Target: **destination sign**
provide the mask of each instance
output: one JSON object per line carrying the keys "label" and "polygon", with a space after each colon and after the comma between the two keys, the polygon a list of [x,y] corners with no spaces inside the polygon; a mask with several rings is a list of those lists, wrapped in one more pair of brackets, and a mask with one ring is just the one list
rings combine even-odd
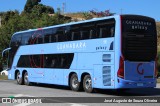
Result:
{"label": "destination sign", "polygon": [[153,33],[154,29],[153,31],[155,25],[153,24],[155,23],[147,20],[140,20],[134,19],[136,20],[132,19],[126,19],[124,20],[123,21],[122,25],[123,23],[122,27],[123,25],[123,31],[128,32],[136,32],[134,31],[138,32],[136,31],[141,32],[149,32]]}

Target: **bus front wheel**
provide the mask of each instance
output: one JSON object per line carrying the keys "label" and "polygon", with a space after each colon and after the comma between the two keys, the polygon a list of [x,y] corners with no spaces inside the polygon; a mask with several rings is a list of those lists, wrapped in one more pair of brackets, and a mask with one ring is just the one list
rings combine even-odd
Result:
{"label": "bus front wheel", "polygon": [[17,84],[22,85],[23,83],[23,79],[20,75],[20,72],[17,72],[16,76]]}
{"label": "bus front wheel", "polygon": [[73,91],[79,91],[80,87],[80,82],[78,80],[77,74],[72,74],[71,78],[70,79],[70,86]]}
{"label": "bus front wheel", "polygon": [[92,83],[92,81],[90,75],[85,75],[84,79],[83,80],[83,88],[85,92],[89,93],[93,92]]}

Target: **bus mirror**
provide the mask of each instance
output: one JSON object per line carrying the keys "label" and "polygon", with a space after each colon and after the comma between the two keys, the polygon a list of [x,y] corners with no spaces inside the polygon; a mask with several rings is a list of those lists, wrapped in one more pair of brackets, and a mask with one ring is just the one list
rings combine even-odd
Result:
{"label": "bus mirror", "polygon": [[12,48],[8,48],[2,51],[2,57],[6,57],[8,53],[7,51],[8,51]]}

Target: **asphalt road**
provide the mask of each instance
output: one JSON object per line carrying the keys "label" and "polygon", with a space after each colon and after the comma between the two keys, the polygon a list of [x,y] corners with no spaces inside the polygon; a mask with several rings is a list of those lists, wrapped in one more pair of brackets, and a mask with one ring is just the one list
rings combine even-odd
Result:
{"label": "asphalt road", "polygon": [[[60,86],[50,85],[46,85],[42,84],[30,86],[22,85],[17,85],[16,81],[6,80],[0,80],[0,97],[28,97],[35,98],[40,97],[47,102],[51,102],[47,104],[48,106],[54,106],[52,105],[59,106],[97,106],[97,104],[101,106],[106,106],[106,103],[103,102],[101,103],[96,103],[99,99],[103,99],[100,101],[104,101],[105,99],[106,98],[111,97],[109,98],[123,97],[123,99],[126,99],[132,97],[132,98],[145,97],[152,97],[159,96],[160,98],[160,82],[159,85],[158,83],[156,88],[135,89],[131,89],[124,92],[119,92],[112,90],[102,90],[96,89],[96,92],[94,93],[85,93],[84,91],[76,92],[72,91],[69,87]],[[17,102],[13,104],[0,104],[0,106],[41,106],[46,105],[45,103],[40,104],[26,103],[17,103]],[[124,106],[131,105],[137,105],[137,103],[120,103],[122,104],[116,103],[107,103],[108,105],[113,106],[111,105],[116,105],[120,106],[120,105]],[[141,103],[142,106],[148,106],[152,105],[157,106],[160,104],[158,103]],[[78,100],[82,102],[78,103],[67,103],[71,101],[76,101]],[[89,100],[93,103],[80,103],[83,102],[90,102],[87,100]],[[59,97],[66,97],[64,98],[57,98]],[[94,99],[90,97],[95,97]],[[53,97],[54,98],[49,98],[49,97]],[[81,98],[76,98],[79,97]]]}

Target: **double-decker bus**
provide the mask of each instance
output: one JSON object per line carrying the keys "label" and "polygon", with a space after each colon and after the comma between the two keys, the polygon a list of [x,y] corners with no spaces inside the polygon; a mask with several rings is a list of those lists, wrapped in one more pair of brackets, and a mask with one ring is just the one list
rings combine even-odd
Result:
{"label": "double-decker bus", "polygon": [[107,89],[134,88],[141,88],[156,87],[156,77],[157,71],[156,67],[157,47],[157,37],[155,20],[149,17],[137,15],[116,15],[112,16],[100,18],[96,18],[89,20],[58,25],[35,29],[25,31],[17,32],[11,37],[10,47],[4,50],[3,53],[9,50],[8,63],[9,71],[8,78],[13,80],[17,80],[18,84],[23,85],[21,84],[29,85],[32,83],[42,83],[69,86],[72,90],[77,91],[83,88],[85,92],[92,92],[94,88]]}

